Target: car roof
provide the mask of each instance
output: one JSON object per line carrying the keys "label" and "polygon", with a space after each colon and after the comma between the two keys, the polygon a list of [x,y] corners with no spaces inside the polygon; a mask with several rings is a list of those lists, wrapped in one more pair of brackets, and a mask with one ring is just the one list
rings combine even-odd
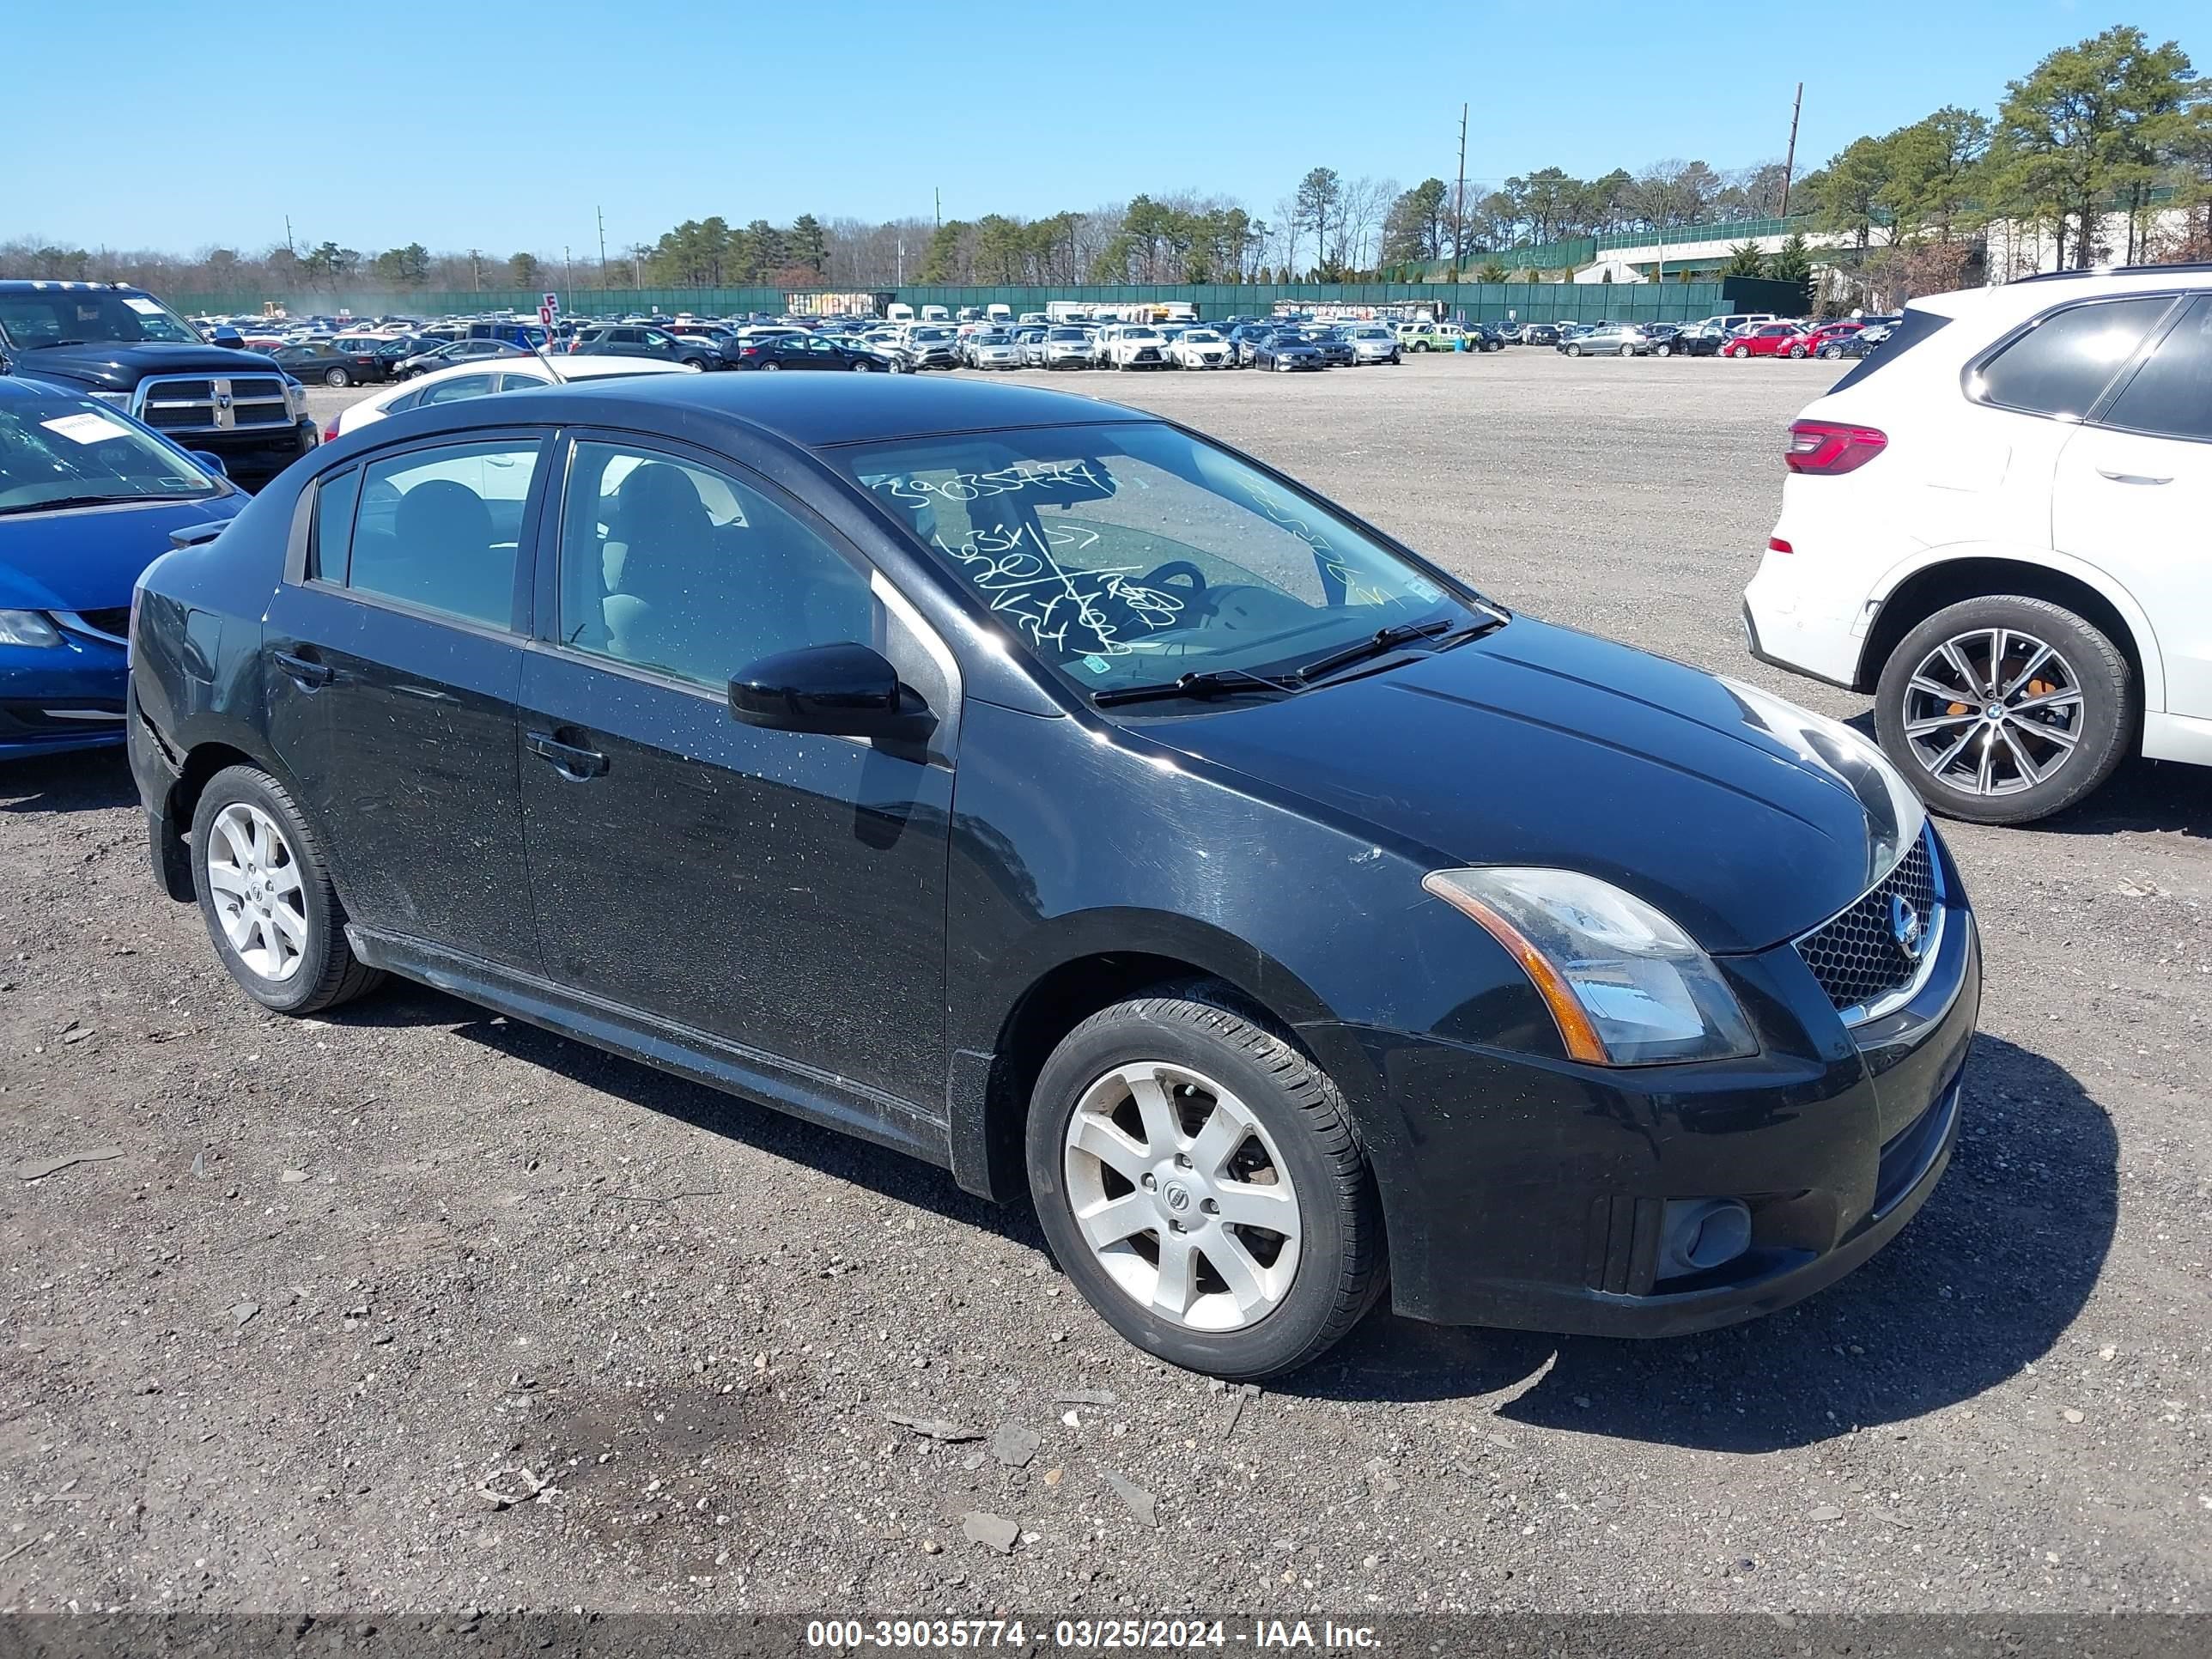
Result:
{"label": "car roof", "polygon": [[[1148,422],[1156,416],[1087,397],[1036,387],[910,376],[717,374],[628,378],[590,389],[592,398],[629,406],[642,403],[708,411],[754,427],[805,449],[939,434],[1110,422]],[[474,402],[449,406],[480,416],[485,424],[540,418],[575,419],[574,397],[549,387],[547,393],[508,393],[480,410]]]}

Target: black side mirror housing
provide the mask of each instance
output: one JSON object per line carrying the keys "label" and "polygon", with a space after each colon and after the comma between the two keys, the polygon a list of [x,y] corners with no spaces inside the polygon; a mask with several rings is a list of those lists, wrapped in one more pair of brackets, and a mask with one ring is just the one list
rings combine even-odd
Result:
{"label": "black side mirror housing", "polygon": [[872,647],[851,641],[805,647],[769,656],[754,662],[731,680],[728,693],[730,713],[738,721],[758,727],[826,735],[915,740],[926,736],[935,721],[916,694],[899,682],[894,665]]}

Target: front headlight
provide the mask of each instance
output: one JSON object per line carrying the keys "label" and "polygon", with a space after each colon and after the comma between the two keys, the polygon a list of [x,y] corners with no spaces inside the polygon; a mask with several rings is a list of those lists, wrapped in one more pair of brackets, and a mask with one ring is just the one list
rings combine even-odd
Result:
{"label": "front headlight", "polygon": [[0,610],[0,646],[44,647],[58,646],[63,641],[59,631],[44,614],[34,611],[17,610]]}
{"label": "front headlight", "polygon": [[1924,805],[1877,744],[1846,724],[1817,714],[1750,684],[1723,676],[1720,680],[1742,708],[1747,720],[1790,747],[1802,761],[1838,779],[1859,801],[1869,819],[1864,887],[1870,889],[1887,878],[1923,833],[1928,818]]}
{"label": "front headlight", "polygon": [[283,385],[288,413],[295,419],[306,412],[307,405],[307,392],[303,384],[288,378]]}
{"label": "front headlight", "polygon": [[1423,886],[1484,927],[1518,962],[1551,1010],[1570,1057],[1595,1065],[1624,1066],[1738,1057],[1757,1053],[1757,1044],[1740,1006],[1708,956],[1674,922],[1649,904],[1595,877],[1550,868],[1474,867],[1431,872]]}

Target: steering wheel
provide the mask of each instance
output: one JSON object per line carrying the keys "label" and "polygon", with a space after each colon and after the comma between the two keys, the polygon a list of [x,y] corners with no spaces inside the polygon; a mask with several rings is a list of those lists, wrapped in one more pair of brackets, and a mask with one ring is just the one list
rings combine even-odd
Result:
{"label": "steering wheel", "polygon": [[1141,585],[1146,586],[1165,586],[1171,579],[1188,577],[1190,592],[1194,599],[1205,593],[1207,587],[1207,580],[1202,570],[1192,561],[1178,559],[1162,563],[1141,578]]}

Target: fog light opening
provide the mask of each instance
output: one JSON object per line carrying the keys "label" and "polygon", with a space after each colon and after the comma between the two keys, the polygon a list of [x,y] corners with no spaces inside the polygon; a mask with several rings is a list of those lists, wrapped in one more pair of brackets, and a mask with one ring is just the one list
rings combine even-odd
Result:
{"label": "fog light opening", "polygon": [[1662,1216],[1656,1277],[1662,1280],[1711,1271],[1743,1255],[1751,1246],[1751,1218],[1747,1206],[1737,1200],[1707,1199],[1668,1200]]}

